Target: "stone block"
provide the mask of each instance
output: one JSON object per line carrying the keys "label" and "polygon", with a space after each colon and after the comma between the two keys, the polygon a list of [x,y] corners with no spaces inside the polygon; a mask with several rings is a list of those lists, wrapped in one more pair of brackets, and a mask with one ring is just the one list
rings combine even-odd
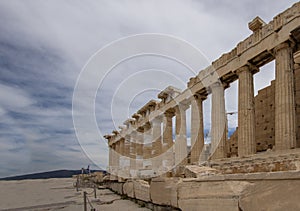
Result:
{"label": "stone block", "polygon": [[196,211],[202,210],[209,211],[239,211],[238,204],[238,199],[229,199],[219,198],[215,198],[213,199],[191,199],[179,200],[178,205],[179,203],[179,207],[181,210]]}
{"label": "stone block", "polygon": [[177,199],[177,190],[178,184],[182,182],[182,180],[178,178],[156,178],[151,181],[150,192],[151,200],[154,204],[171,206],[176,207],[178,206]]}
{"label": "stone block", "polygon": [[123,188],[123,193],[129,197],[133,198],[135,197],[134,194],[134,188],[133,181],[126,181],[126,183],[124,183]]}
{"label": "stone block", "polygon": [[178,191],[178,207],[183,210],[229,210],[238,210],[238,200],[239,196],[251,183],[243,181],[220,181],[220,176],[216,175],[210,177],[210,181],[202,179],[198,180],[194,179],[185,180],[183,183],[179,184]]}
{"label": "stone block", "polygon": [[188,165],[184,167],[184,173],[185,177],[195,178],[203,176],[212,175],[218,174],[220,172],[217,170],[209,167],[203,166],[192,165]]}
{"label": "stone block", "polygon": [[146,202],[150,202],[150,186],[148,182],[143,180],[134,180],[133,182],[133,186],[135,198]]}
{"label": "stone block", "polygon": [[[299,196],[300,194],[300,180],[274,180],[272,181],[259,181],[255,182],[253,186],[249,187],[247,191],[246,191],[241,195],[239,205],[241,210],[270,210],[274,211],[289,210],[300,210]],[[283,173],[283,179],[285,176]]]}
{"label": "stone block", "polygon": [[121,195],[123,194],[123,183],[113,182],[110,186],[113,191]]}
{"label": "stone block", "polygon": [[300,161],[298,160],[296,161],[294,161],[294,166],[295,164],[296,171],[300,171]]}

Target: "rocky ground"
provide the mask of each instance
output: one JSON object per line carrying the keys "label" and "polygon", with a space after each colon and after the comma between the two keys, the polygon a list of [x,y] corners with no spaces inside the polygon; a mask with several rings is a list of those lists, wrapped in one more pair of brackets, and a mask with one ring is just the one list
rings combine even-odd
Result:
{"label": "rocky ground", "polygon": [[[77,192],[73,185],[75,181],[74,179],[40,179],[35,180],[7,181],[0,181],[0,211],[7,210],[13,211],[26,210],[37,210],[39,211],[44,210],[77,211],[83,211],[83,192],[86,191],[88,195],[88,198],[93,208],[103,211],[107,210],[111,211],[116,210],[148,210],[148,209],[140,206],[129,200],[123,199],[118,195],[107,189],[101,188],[96,190],[96,200],[94,197],[93,189],[89,188],[81,189]],[[88,203],[88,210],[91,210],[91,207]]]}

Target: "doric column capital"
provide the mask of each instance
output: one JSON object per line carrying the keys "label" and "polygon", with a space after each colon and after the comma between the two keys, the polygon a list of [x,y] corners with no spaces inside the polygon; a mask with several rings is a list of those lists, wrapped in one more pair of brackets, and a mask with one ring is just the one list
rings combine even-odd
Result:
{"label": "doric column capital", "polygon": [[246,71],[251,72],[253,74],[258,72],[259,70],[259,68],[252,64],[248,62],[245,66],[243,66],[236,71],[236,73],[238,76],[242,73]]}
{"label": "doric column capital", "polygon": [[175,110],[173,109],[168,109],[170,110],[165,111],[164,115],[165,117],[169,117],[172,118],[175,114]]}
{"label": "doric column capital", "polygon": [[274,54],[276,55],[278,51],[279,51],[283,49],[289,48],[293,48],[295,44],[293,42],[287,41],[285,42],[280,44],[276,46],[273,50]]}
{"label": "doric column capital", "polygon": [[145,131],[145,130],[144,126],[141,126],[137,128],[137,132],[142,133]]}
{"label": "doric column capital", "polygon": [[126,141],[130,140],[131,136],[130,138],[131,135],[130,134],[126,134],[124,137],[125,141]]}
{"label": "doric column capital", "polygon": [[151,123],[150,122],[146,122],[143,126],[144,132],[147,131],[151,128]]}
{"label": "doric column capital", "polygon": [[200,93],[196,93],[193,95],[193,99],[191,100],[199,100],[203,101],[207,99],[207,95],[199,94]]}
{"label": "doric column capital", "polygon": [[210,85],[211,90],[212,89],[215,88],[222,86],[222,82],[220,81],[218,81]]}
{"label": "doric column capital", "polygon": [[186,101],[185,103],[180,103],[176,106],[175,107],[175,113],[182,112],[183,111],[187,111],[185,110],[189,109],[189,105]]}
{"label": "doric column capital", "polygon": [[229,87],[230,86],[229,83],[221,82],[222,81],[218,81],[210,85],[209,89],[210,89],[211,92],[214,88],[215,89],[222,87],[224,89]]}

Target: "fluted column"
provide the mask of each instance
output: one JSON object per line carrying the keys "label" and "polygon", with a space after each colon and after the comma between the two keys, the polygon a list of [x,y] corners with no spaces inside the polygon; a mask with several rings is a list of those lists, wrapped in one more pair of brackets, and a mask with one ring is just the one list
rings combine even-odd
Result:
{"label": "fluted column", "polygon": [[136,131],[134,131],[131,133],[130,140],[130,172],[133,177],[135,174],[136,168],[137,170],[136,163],[137,152],[136,137]]}
{"label": "fluted column", "polygon": [[155,172],[158,172],[159,170],[162,166],[162,160],[160,155],[162,154],[162,141],[161,130],[162,118],[159,116],[152,120],[152,148],[153,164],[153,168]]}
{"label": "fluted column", "polygon": [[187,164],[187,146],[186,127],[186,109],[189,107],[185,105],[178,105],[175,110],[177,111],[175,112],[176,118],[176,129],[175,148],[175,165],[180,165],[178,164],[185,165]]}
{"label": "fluted column", "polygon": [[143,168],[146,169],[152,169],[152,160],[150,159],[152,155],[152,128],[150,123],[148,123],[144,126],[143,141]]}
{"label": "fluted column", "polygon": [[113,146],[113,169],[115,176],[116,174],[116,173],[118,165],[118,159],[117,152],[118,154],[117,149],[117,143],[114,143]]}
{"label": "fluted column", "polygon": [[112,146],[112,144],[111,146],[109,142],[109,171],[111,174],[113,167],[113,153],[112,150],[113,152]]}
{"label": "fluted column", "polygon": [[254,98],[253,75],[251,71],[252,67],[244,66],[238,70],[239,83],[238,88],[239,89],[238,94],[238,155],[239,157],[247,155],[256,154],[255,127],[255,113]]}
{"label": "fluted column", "polygon": [[116,148],[115,149],[116,154],[115,157],[115,164],[116,168],[115,166],[116,172],[116,174],[117,176],[120,169],[120,157],[121,159],[120,152],[120,141],[117,141],[115,144]]}
{"label": "fluted column", "polygon": [[124,146],[125,142],[124,138],[121,138],[119,141],[119,175],[123,177],[124,177],[124,171],[125,163],[124,150]]}
{"label": "fluted column", "polygon": [[114,177],[116,173],[115,170],[116,172],[116,144],[114,143],[112,143],[111,148],[111,155],[112,163],[111,170],[110,174],[112,175],[111,178],[112,179],[114,179]]}
{"label": "fluted column", "polygon": [[294,63],[295,88],[295,92],[296,116],[296,147],[299,148],[300,148],[300,53],[295,54],[297,55],[294,54],[294,59],[295,65]]}
{"label": "fluted column", "polygon": [[127,134],[127,136],[125,136],[124,141],[124,158],[123,156],[124,160],[124,169],[126,172],[127,177],[129,176],[130,162],[130,138]]}
{"label": "fluted column", "polygon": [[164,165],[167,169],[171,169],[174,165],[174,152],[173,135],[172,122],[172,118],[174,115],[174,113],[172,112],[167,112],[164,114],[163,121],[163,145],[164,161]]}
{"label": "fluted column", "polygon": [[126,139],[122,138],[118,141],[119,147],[119,167],[118,174],[119,178],[117,179],[123,180],[120,178],[124,178],[126,176],[125,173],[125,159],[124,154],[125,150],[124,149],[125,144],[125,140]]}
{"label": "fluted column", "polygon": [[224,88],[221,82],[216,82],[211,86],[212,96],[211,122],[211,158],[214,159],[218,159],[226,157],[225,146],[225,142],[227,138],[226,125],[225,103],[224,94]]}
{"label": "fluted column", "polygon": [[126,135],[124,138],[124,151],[123,155],[128,158],[130,157],[130,136]]}
{"label": "fluted column", "polygon": [[144,137],[144,131],[145,130],[141,129],[137,131],[136,136],[136,147],[137,153],[136,162],[136,166],[137,170],[139,170],[143,169],[143,157],[144,151],[143,147],[144,143],[143,141]]}
{"label": "fluted column", "polygon": [[204,145],[204,135],[203,114],[203,100],[207,98],[206,97],[199,95],[195,95],[192,100],[191,103],[191,163],[195,163],[199,162],[200,155],[203,149]]}
{"label": "fluted column", "polygon": [[295,111],[294,86],[294,79],[293,70],[294,66],[293,55],[293,51],[289,43],[283,43],[275,48],[276,70],[275,93],[275,150],[284,150],[288,149],[295,148],[296,144]]}
{"label": "fluted column", "polygon": [[120,156],[124,156],[124,146],[125,142],[124,138],[121,138],[119,141],[119,152]]}

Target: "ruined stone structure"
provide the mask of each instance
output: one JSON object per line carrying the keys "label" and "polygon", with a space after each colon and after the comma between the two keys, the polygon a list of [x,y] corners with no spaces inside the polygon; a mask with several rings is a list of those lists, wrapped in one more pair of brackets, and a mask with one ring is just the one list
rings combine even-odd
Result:
{"label": "ruined stone structure", "polygon": [[[111,188],[130,197],[160,205],[165,205],[186,210],[197,210],[201,205],[203,209],[219,210],[238,210],[238,204],[242,202],[232,196],[239,197],[243,190],[249,187],[249,181],[259,180],[266,177],[265,173],[257,176],[245,175],[233,176],[237,174],[280,171],[299,171],[300,164],[299,160],[300,150],[295,149],[300,146],[300,57],[298,52],[300,47],[300,2],[273,18],[271,22],[267,24],[258,17],[249,23],[249,28],[253,33],[228,53],[224,54],[196,76],[189,81],[186,89],[182,91],[170,86],[157,95],[160,100],[151,100],[122,125],[119,130],[105,136],[109,144],[109,171],[111,175],[110,180],[119,182],[110,183]],[[235,80],[239,81],[238,92],[238,129],[228,141],[224,91]],[[275,79],[270,86],[260,91],[258,95],[254,97],[253,75],[258,72],[261,67],[275,59]],[[212,95],[211,120],[211,142],[209,155],[207,161],[203,160],[205,150],[203,120],[203,102],[210,93]],[[191,145],[190,158],[186,159],[188,155],[186,120],[186,112],[187,108],[191,108]],[[284,178],[293,178],[294,182],[291,186],[300,184],[295,178],[300,179],[299,172],[295,175],[276,175],[271,178],[270,185],[274,185],[273,181]],[[212,191],[215,195],[221,197],[222,209],[218,208],[213,198],[206,195],[205,190],[213,183]],[[201,172],[200,162],[204,166],[210,166],[219,172],[218,176],[208,177],[209,172]],[[181,180],[177,177],[187,177],[194,174],[198,179]],[[136,180],[123,180],[129,178],[147,179],[152,178],[151,182]],[[190,168],[187,164],[195,164],[199,171]],[[243,207],[251,206],[246,199]],[[175,132],[171,125],[175,120]],[[157,190],[159,186],[165,193]],[[279,182],[277,187],[283,185]],[[259,186],[259,181],[254,184]],[[163,202],[160,195],[164,197]]]}

